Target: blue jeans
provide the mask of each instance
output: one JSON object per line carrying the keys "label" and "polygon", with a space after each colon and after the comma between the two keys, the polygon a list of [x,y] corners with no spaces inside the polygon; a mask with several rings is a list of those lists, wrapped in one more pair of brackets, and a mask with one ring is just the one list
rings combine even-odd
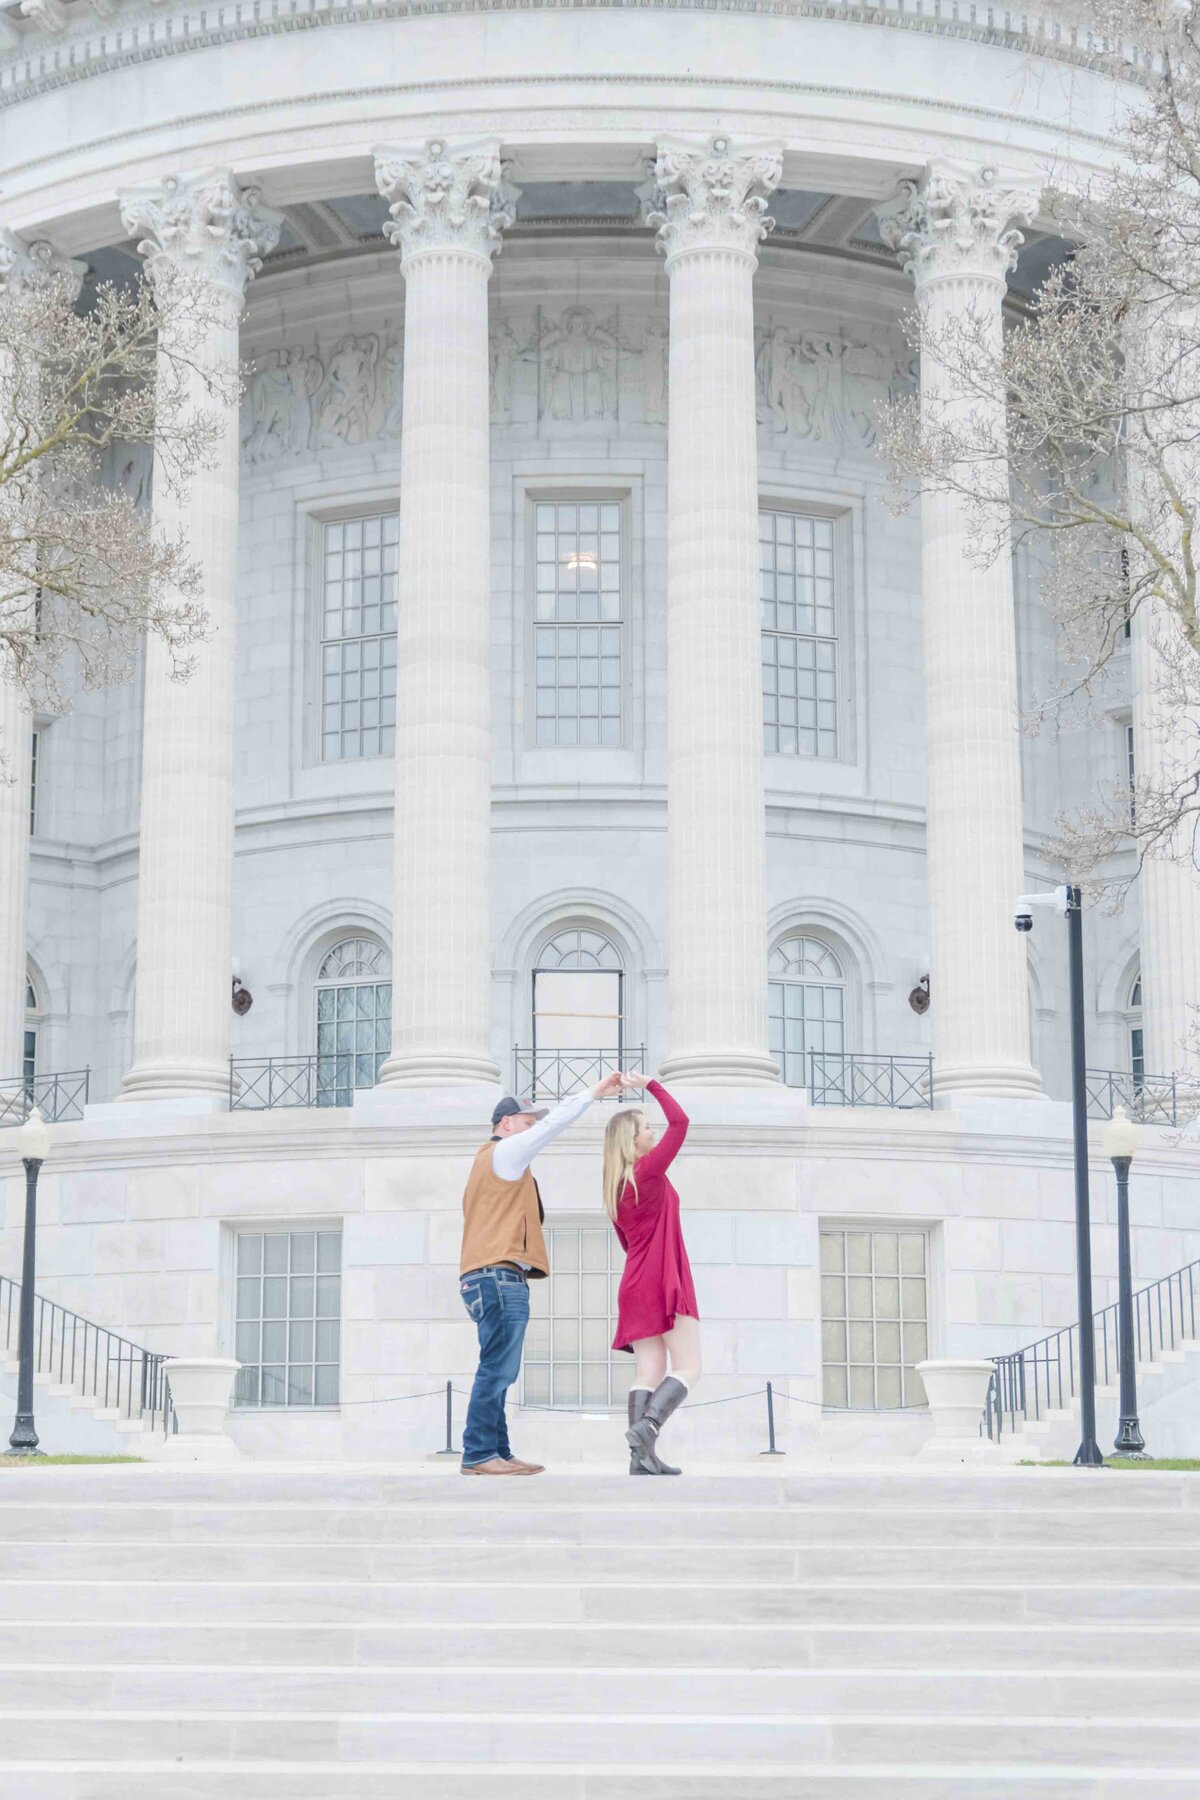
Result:
{"label": "blue jeans", "polygon": [[506,1460],[511,1456],[505,1413],[505,1394],[519,1374],[524,1339],[529,1317],[529,1291],[525,1275],[507,1268],[486,1268],[461,1277],[460,1286],[463,1302],[478,1331],[480,1355],[464,1426],[462,1464],[470,1467],[498,1458]]}

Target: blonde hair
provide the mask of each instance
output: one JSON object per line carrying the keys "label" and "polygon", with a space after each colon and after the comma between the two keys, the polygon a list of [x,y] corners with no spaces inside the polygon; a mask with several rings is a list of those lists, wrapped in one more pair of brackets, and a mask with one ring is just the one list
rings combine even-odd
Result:
{"label": "blonde hair", "polygon": [[602,1188],[604,1209],[610,1219],[615,1221],[619,1205],[627,1185],[632,1185],[635,1203],[638,1197],[636,1180],[633,1172],[637,1160],[634,1150],[634,1142],[644,1122],[644,1113],[639,1109],[627,1109],[616,1112],[609,1120],[604,1134]]}

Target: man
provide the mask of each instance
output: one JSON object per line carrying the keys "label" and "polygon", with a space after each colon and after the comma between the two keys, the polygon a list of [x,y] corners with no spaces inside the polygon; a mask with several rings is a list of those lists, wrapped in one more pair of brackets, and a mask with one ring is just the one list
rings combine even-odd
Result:
{"label": "man", "polygon": [[536,1153],[582,1116],[593,1101],[617,1093],[623,1086],[620,1074],[612,1074],[588,1090],[568,1097],[551,1111],[535,1108],[531,1101],[510,1096],[499,1101],[492,1115],[492,1136],[476,1155],[463,1198],[464,1224],[459,1282],[464,1304],[477,1329],[480,1355],[463,1434],[462,1474],[479,1477],[530,1475],[542,1472],[542,1466],[523,1462],[511,1456],[505,1412],[505,1394],[518,1375],[529,1312],[528,1281],[548,1276],[549,1263],[542,1230],[544,1210],[530,1166]]}

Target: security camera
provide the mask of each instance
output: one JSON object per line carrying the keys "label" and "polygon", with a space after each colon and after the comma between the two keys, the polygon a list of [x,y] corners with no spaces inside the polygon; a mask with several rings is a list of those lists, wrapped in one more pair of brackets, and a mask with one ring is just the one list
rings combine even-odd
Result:
{"label": "security camera", "polygon": [[1069,910],[1070,900],[1070,890],[1064,885],[1047,892],[1019,895],[1015,901],[1014,926],[1019,933],[1030,933],[1034,926],[1034,910],[1040,908],[1051,908],[1064,917]]}

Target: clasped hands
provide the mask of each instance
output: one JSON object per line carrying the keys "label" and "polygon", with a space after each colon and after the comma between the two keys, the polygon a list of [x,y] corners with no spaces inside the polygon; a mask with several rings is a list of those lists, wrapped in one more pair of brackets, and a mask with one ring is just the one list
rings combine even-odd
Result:
{"label": "clasped hands", "polygon": [[645,1086],[647,1077],[639,1073],[613,1072],[592,1087],[591,1092],[593,1099],[605,1098],[620,1094],[640,1091]]}

